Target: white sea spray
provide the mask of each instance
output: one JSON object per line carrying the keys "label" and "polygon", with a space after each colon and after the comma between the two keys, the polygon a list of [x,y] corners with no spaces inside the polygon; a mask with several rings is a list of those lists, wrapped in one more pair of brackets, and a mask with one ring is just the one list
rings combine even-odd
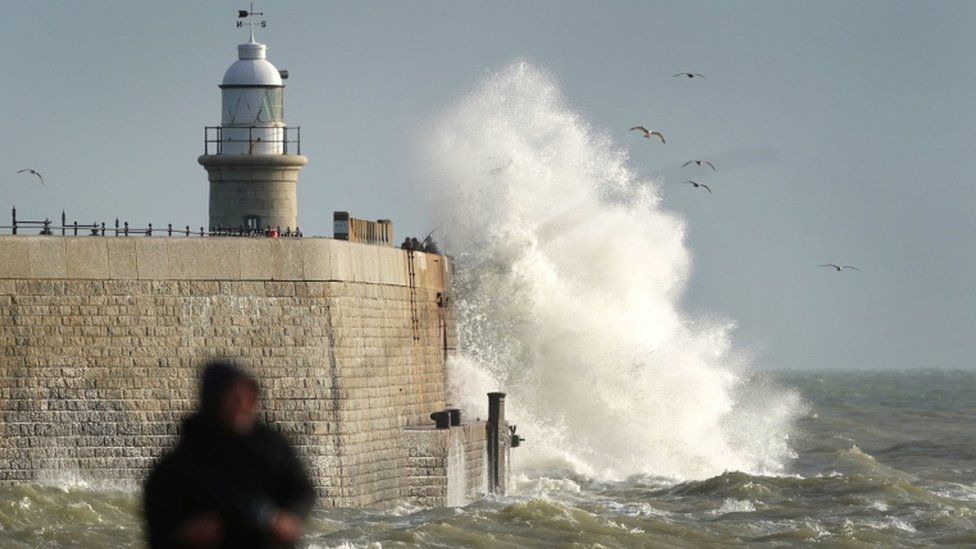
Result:
{"label": "white sea spray", "polygon": [[658,191],[661,181],[650,180],[628,165],[627,153],[609,137],[593,130],[568,105],[552,76],[522,60],[486,78],[479,87],[433,121],[427,145],[426,178],[443,241],[456,259],[455,286],[463,353],[449,364],[450,399],[470,416],[483,416],[485,391],[507,391],[509,416],[529,442],[516,463],[545,472],[562,469],[596,478],[617,479],[636,473],[683,479],[707,478],[729,470],[771,474],[781,473],[792,455],[788,436],[801,408],[798,396],[750,373],[748,353],[733,347],[731,320],[695,318],[682,311],[681,300],[692,269],[692,254],[685,244],[685,221],[663,207]]}

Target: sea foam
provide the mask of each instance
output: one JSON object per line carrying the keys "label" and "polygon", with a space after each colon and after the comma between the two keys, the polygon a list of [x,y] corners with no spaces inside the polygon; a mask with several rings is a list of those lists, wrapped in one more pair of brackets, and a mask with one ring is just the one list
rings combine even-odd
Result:
{"label": "sea foam", "polygon": [[477,88],[434,120],[427,141],[426,178],[442,240],[456,260],[455,284],[462,352],[449,365],[450,397],[471,416],[483,416],[486,390],[507,391],[509,416],[528,440],[514,458],[520,468],[550,471],[558,469],[602,479],[618,479],[638,473],[683,480],[707,478],[729,470],[768,474],[782,472],[790,457],[789,434],[800,409],[799,397],[750,373],[747,354],[732,346],[733,321],[690,317],[680,305],[692,268],[692,255],[685,243],[685,221],[662,205],[659,182],[630,167],[627,152],[610,137],[593,129],[569,106],[552,76],[521,60],[487,77]]}

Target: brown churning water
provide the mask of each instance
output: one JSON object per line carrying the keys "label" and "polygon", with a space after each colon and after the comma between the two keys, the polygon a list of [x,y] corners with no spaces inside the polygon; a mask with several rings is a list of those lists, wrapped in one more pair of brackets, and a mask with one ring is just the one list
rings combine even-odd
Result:
{"label": "brown churning water", "polygon": [[[976,391],[976,372],[846,372],[791,373],[780,376],[782,384],[796,388],[809,402],[809,412],[801,419],[795,445],[798,456],[781,476],[757,476],[732,471],[699,481],[682,482],[640,475],[622,481],[602,482],[556,469],[517,472],[514,493],[504,498],[480,500],[462,508],[345,510],[316,510],[308,529],[308,547],[452,546],[545,547],[564,545],[619,547],[675,546],[700,547],[746,544],[834,546],[859,542],[879,546],[911,546],[938,543],[961,546],[976,544],[976,406],[971,396]],[[0,487],[0,547],[142,547],[137,494],[99,489],[64,479],[59,484]]]}

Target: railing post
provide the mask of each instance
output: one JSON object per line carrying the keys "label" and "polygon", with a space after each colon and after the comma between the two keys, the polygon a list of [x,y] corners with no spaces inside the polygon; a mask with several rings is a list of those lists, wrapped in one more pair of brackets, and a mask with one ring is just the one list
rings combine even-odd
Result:
{"label": "railing post", "polygon": [[101,222],[101,236],[105,236],[105,222]]}
{"label": "railing post", "polygon": [[115,236],[118,236],[119,234],[119,220],[117,217],[115,220],[115,226],[114,230],[115,232]]}
{"label": "railing post", "polygon": [[16,211],[16,207],[12,207],[12,234],[15,235],[17,234],[17,224]]}
{"label": "railing post", "polygon": [[63,236],[65,235],[66,227],[65,228],[66,222],[66,214],[64,210],[62,210],[61,219],[61,235]]}

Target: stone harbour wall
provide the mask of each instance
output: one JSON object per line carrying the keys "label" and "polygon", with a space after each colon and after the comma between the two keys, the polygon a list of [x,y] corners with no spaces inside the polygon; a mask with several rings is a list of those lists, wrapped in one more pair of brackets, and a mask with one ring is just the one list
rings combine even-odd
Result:
{"label": "stone harbour wall", "polygon": [[67,476],[134,487],[141,482],[154,460],[175,442],[181,419],[195,407],[200,367],[209,358],[231,358],[259,378],[265,417],[294,442],[313,476],[324,506],[363,506],[410,499],[416,491],[408,427],[430,425],[429,413],[445,407],[445,360],[455,347],[456,333],[450,302],[450,263],[441,256],[325,239],[300,239],[0,236],[0,482],[7,484]]}
{"label": "stone harbour wall", "polygon": [[444,429],[437,429],[429,426],[408,428],[408,446],[410,450],[407,473],[409,480],[407,501],[424,506],[462,506],[487,492],[487,481],[486,422],[476,421]]}

